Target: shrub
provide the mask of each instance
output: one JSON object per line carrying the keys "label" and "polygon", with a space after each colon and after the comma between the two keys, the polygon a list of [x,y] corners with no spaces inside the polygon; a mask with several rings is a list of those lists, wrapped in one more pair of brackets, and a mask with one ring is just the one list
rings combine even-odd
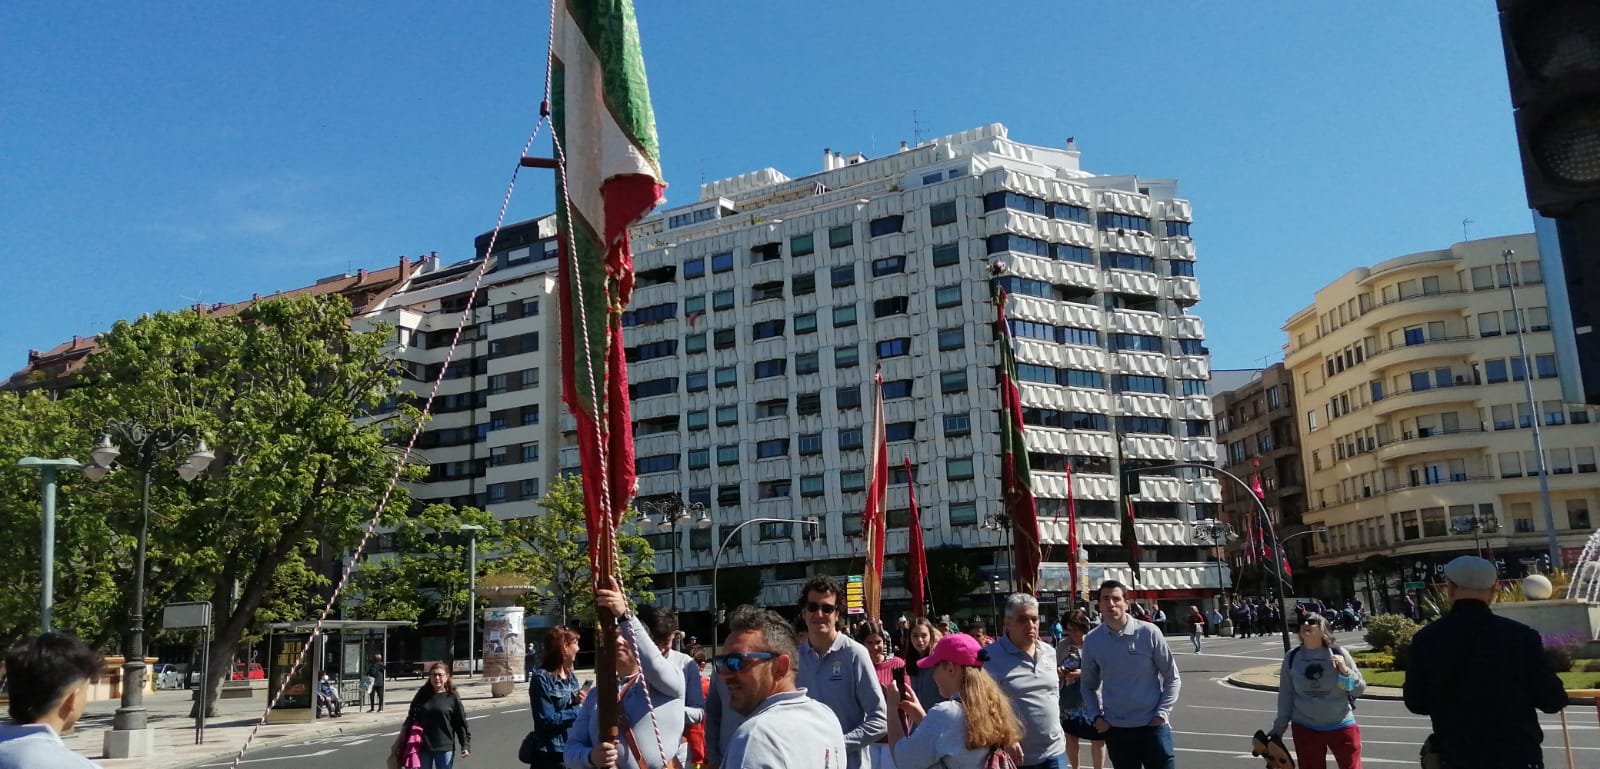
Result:
{"label": "shrub", "polygon": [[1582,651],[1588,640],[1585,635],[1577,633],[1542,634],[1541,640],[1547,660],[1556,672],[1569,672],[1573,670],[1575,660]]}
{"label": "shrub", "polygon": [[1405,641],[1393,649],[1393,655],[1392,670],[1400,671],[1404,671],[1408,670],[1412,647],[1411,639],[1407,638]]}
{"label": "shrub", "polygon": [[1600,660],[1592,659],[1590,660],[1585,660],[1582,668],[1582,672],[1595,673],[1600,673]]}
{"label": "shrub", "polygon": [[[1395,658],[1393,654],[1378,652],[1362,652],[1353,655],[1358,667],[1364,670],[1394,670]],[[1600,672],[1599,668],[1594,672]]]}
{"label": "shrub", "polygon": [[1367,623],[1364,639],[1373,649],[1393,652],[1402,644],[1409,645],[1410,639],[1420,627],[1415,622],[1399,614],[1382,614],[1371,617]]}

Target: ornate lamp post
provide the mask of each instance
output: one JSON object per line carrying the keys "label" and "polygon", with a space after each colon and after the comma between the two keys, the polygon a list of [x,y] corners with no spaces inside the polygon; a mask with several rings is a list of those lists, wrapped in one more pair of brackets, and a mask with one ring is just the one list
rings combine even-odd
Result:
{"label": "ornate lamp post", "polygon": [[105,434],[91,452],[92,464],[82,470],[91,481],[99,481],[116,468],[115,461],[120,454],[119,445],[132,448],[141,477],[141,509],[136,545],[133,592],[124,655],[121,702],[113,717],[113,730],[106,734],[104,744],[107,757],[116,758],[150,755],[153,739],[143,701],[146,673],[144,627],[145,584],[151,485],[158,456],[183,444],[194,442],[196,447],[177,468],[177,474],[184,482],[191,482],[207,469],[216,456],[191,428],[165,426],[152,428],[134,421],[112,420],[107,424]]}
{"label": "ornate lamp post", "polygon": [[[1223,548],[1237,536],[1229,524],[1218,519],[1195,520],[1192,525],[1195,538],[1200,544],[1218,548]],[[1219,551],[1215,564],[1218,583],[1218,612],[1226,605],[1225,594],[1226,587],[1222,575],[1222,557]]]}
{"label": "ornate lamp post", "polygon": [[1002,512],[986,514],[980,528],[985,530],[999,532],[1003,542],[1002,549],[1005,559],[1007,579],[1010,585],[1015,586],[1014,558],[1011,552],[1012,522],[1008,513]]}
{"label": "ornate lamp post", "polygon": [[[686,504],[679,495],[671,495],[641,502],[637,506],[645,514],[639,525],[641,533],[649,533],[654,528],[671,537],[673,579],[672,588],[671,608],[676,612],[678,608],[677,596],[679,588],[679,552],[681,548],[681,537],[675,532],[692,522],[696,529],[705,530],[711,528],[711,521],[706,512],[704,504],[698,502]],[[660,515],[660,522],[653,522],[650,515]]]}
{"label": "ornate lamp post", "polygon": [[810,516],[804,519],[765,517],[754,518],[741,522],[732,528],[720,544],[713,558],[712,602],[711,607],[713,614],[713,648],[719,648],[720,608],[717,602],[718,581],[717,577],[722,555],[735,536],[746,526],[757,523],[788,523],[817,528],[822,525],[816,516]]}

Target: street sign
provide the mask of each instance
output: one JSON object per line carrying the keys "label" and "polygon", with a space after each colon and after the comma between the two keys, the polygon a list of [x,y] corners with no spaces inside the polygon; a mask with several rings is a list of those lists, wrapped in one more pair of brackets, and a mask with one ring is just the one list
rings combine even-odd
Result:
{"label": "street sign", "polygon": [[1427,589],[1427,584],[1424,582],[1404,582],[1404,589],[1407,591],[1423,591]]}
{"label": "street sign", "polygon": [[864,614],[864,590],[863,577],[859,575],[849,575],[847,579],[847,592],[846,597],[847,601],[847,614],[852,615]]}
{"label": "street sign", "polygon": [[211,604],[207,602],[183,602],[164,605],[163,611],[163,630],[169,631],[173,630],[207,628],[211,623]]}

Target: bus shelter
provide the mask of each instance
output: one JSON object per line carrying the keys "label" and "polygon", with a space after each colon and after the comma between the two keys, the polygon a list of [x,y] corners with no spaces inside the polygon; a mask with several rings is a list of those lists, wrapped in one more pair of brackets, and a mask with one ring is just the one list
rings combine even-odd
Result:
{"label": "bus shelter", "polygon": [[[362,681],[372,655],[383,654],[386,660],[388,635],[390,629],[413,626],[410,621],[328,620],[320,623],[309,621],[269,624],[269,700],[276,697],[278,703],[269,716],[269,723],[309,722],[316,718],[316,685],[324,673],[328,675],[341,702],[360,707],[364,696]],[[289,679],[289,673],[304,652],[305,660]],[[313,646],[306,654],[307,643]]]}

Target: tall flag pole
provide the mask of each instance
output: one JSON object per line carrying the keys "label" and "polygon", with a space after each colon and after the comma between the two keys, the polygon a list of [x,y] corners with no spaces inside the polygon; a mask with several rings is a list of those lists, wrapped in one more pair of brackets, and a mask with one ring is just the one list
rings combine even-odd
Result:
{"label": "tall flag pole", "polygon": [[1078,594],[1080,569],[1079,554],[1080,547],[1078,537],[1074,494],[1073,489],[1073,469],[1071,459],[1066,462],[1067,484],[1068,532],[1067,539],[1069,569],[1070,589],[1075,598]]}
{"label": "tall flag pole", "polygon": [[889,470],[887,452],[882,373],[880,369],[874,376],[875,405],[870,437],[872,452],[867,473],[867,498],[863,516],[863,535],[867,542],[866,573],[863,580],[863,595],[865,615],[873,621],[879,620],[885,544],[885,506]]}
{"label": "tall flag pole", "polygon": [[[664,193],[656,130],[632,0],[553,0],[551,104],[557,171],[557,213],[560,242],[559,291],[564,399],[576,422],[594,588],[621,589],[614,536],[634,493],[635,472],[626,367],[620,319],[630,300],[635,278],[627,229],[660,202]],[[616,682],[617,618],[601,610],[596,682],[602,736],[614,739],[618,720]]]}
{"label": "tall flag pole", "polygon": [[907,587],[910,594],[913,617],[925,617],[927,609],[927,579],[928,575],[927,558],[916,497],[916,482],[909,456],[904,456],[903,461],[908,480],[909,512],[909,533]]}
{"label": "tall flag pole", "polygon": [[[1122,510],[1120,512],[1121,521],[1120,534],[1121,546],[1128,552],[1128,564],[1136,582],[1141,578],[1142,550],[1138,541],[1134,505],[1129,489],[1126,472],[1119,472],[1118,484]],[[1118,460],[1118,468],[1122,467],[1122,448],[1120,435],[1114,435]]]}
{"label": "tall flag pole", "polygon": [[[997,280],[991,280],[991,291],[996,310],[995,331],[999,352],[998,382],[1001,401],[1001,420],[1002,497],[1013,531],[1013,542],[1016,583],[1012,588],[1017,592],[1032,594],[1036,593],[1042,556],[1036,501],[1031,488],[1031,474],[1027,447],[1024,438],[1023,412],[1017,380],[1017,369],[1012,340],[1005,310],[1006,293]],[[996,276],[1002,267],[996,265]]]}

